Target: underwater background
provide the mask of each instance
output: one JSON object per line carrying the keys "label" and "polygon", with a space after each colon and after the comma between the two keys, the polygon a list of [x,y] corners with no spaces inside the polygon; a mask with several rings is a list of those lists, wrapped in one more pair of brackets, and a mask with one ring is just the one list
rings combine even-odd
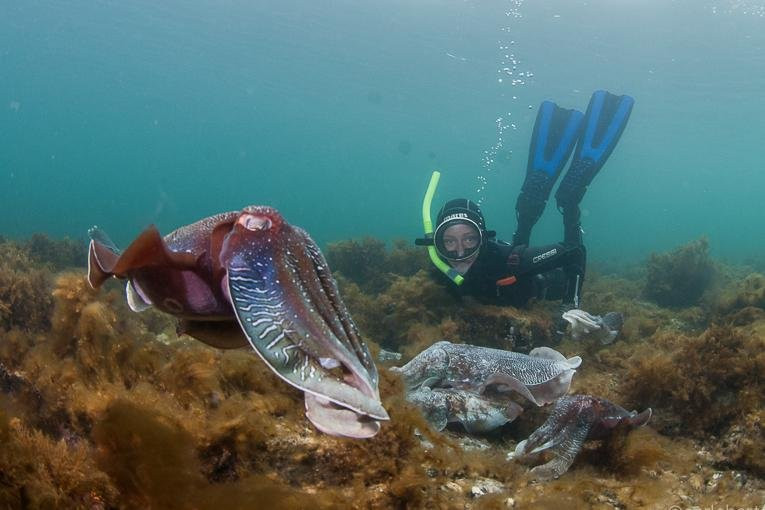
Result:
{"label": "underwater background", "polygon": [[[350,1],[81,1],[3,2],[0,30],[0,230],[6,237],[24,237],[36,232],[82,239],[91,224],[101,225],[122,247],[150,222],[164,232],[214,213],[256,203],[276,206],[291,223],[305,227],[320,243],[369,235],[386,240],[417,237],[421,232],[420,203],[432,169],[444,172],[435,204],[457,195],[481,200],[490,226],[507,240],[515,228],[514,203],[524,176],[529,136],[539,102],[549,98],[564,107],[584,110],[594,89],[635,96],[636,106],[624,137],[583,200],[585,241],[593,259],[632,261],[706,235],[714,255],[740,261],[763,257],[761,198],[765,182],[759,146],[765,131],[765,101],[765,4],[760,1],[705,0],[649,1]],[[560,219],[552,201],[531,242],[547,244],[561,239]]]}
{"label": "underwater background", "polygon": [[[759,150],[765,129],[765,0],[439,1],[83,1],[0,1],[0,508],[119,509],[146,508],[403,509],[762,509],[765,505],[765,246],[761,200],[765,184]],[[176,318],[152,308],[135,314],[126,303],[124,281],[108,280],[99,292],[87,284],[86,230],[97,223],[123,248],[151,222],[164,233],[209,215],[251,204],[272,205],[318,240],[338,289],[378,368],[380,401],[390,417],[373,438],[354,440],[324,435],[307,416],[304,394],[277,377],[250,348],[218,350],[180,332]],[[515,200],[524,177],[529,137],[540,100],[582,110],[596,88],[633,96],[637,100],[624,136],[581,203],[589,263],[581,306],[596,316],[621,311],[625,321],[615,341],[554,334],[560,303],[534,300],[525,308],[487,305],[447,293],[424,250],[410,242],[421,233],[421,201],[432,170],[443,172],[434,205],[463,195],[481,202],[489,227],[508,240],[515,227]],[[539,480],[528,460],[508,456],[556,411],[519,400],[520,417],[493,430],[468,432],[467,422],[439,425],[411,400],[405,381],[392,370],[441,340],[522,353],[551,345],[567,359],[581,357],[569,394],[590,395],[653,416],[645,427],[618,426],[602,439],[590,438],[558,480]],[[551,202],[531,241],[547,244],[561,239],[561,218]]]}

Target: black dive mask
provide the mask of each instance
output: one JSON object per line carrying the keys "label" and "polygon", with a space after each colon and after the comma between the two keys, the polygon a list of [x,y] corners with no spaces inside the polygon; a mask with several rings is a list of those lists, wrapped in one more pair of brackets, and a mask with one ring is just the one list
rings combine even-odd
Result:
{"label": "black dive mask", "polygon": [[[456,213],[444,217],[442,221],[437,227],[434,233],[434,245],[439,255],[446,260],[453,262],[457,262],[467,260],[476,254],[480,249],[483,243],[483,232],[477,223],[468,217],[463,213]],[[464,225],[470,228],[461,235],[445,235],[447,229],[457,225]],[[458,255],[461,247],[462,255]]]}

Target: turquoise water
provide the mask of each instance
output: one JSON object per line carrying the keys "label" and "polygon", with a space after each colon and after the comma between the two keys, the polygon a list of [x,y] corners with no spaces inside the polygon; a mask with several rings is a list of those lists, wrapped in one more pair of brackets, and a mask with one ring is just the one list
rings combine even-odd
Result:
{"label": "turquoise water", "polygon": [[[583,201],[585,238],[592,259],[632,261],[707,234],[714,255],[733,260],[762,259],[765,251],[762,204],[765,176],[760,147],[765,133],[765,1],[573,0],[330,1],[33,1],[0,1],[0,235],[20,238],[36,232],[81,237],[96,222],[124,246],[147,224],[156,223],[164,232],[207,215],[255,203],[277,206],[289,221],[307,228],[320,242],[364,236],[415,238],[420,232],[420,201],[432,169],[444,172],[437,200],[461,196],[482,200],[489,226],[508,239],[515,228],[514,202],[525,172],[528,139],[539,102],[546,98],[584,111],[591,92],[598,88],[635,96],[636,105],[624,137]],[[561,236],[560,217],[551,205],[531,240],[536,243],[556,242]],[[516,65],[512,78],[501,70]]]}

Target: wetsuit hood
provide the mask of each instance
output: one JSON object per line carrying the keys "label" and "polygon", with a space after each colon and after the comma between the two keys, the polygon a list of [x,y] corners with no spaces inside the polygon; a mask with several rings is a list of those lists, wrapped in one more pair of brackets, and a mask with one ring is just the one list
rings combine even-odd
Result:
{"label": "wetsuit hood", "polygon": [[464,219],[471,220],[478,228],[482,234],[486,231],[485,222],[483,215],[478,204],[468,199],[461,198],[450,200],[443,205],[438,214],[436,224],[438,229],[446,222],[458,219]]}

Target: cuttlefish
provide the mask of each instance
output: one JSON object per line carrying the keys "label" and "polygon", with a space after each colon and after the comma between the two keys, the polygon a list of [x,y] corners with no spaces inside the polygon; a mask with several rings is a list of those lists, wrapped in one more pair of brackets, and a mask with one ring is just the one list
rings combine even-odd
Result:
{"label": "cuttlefish", "polygon": [[488,432],[512,421],[523,412],[523,408],[508,398],[503,398],[499,395],[480,395],[465,391],[452,388],[432,388],[423,386],[407,394],[406,399],[418,407],[424,416],[436,430],[441,431],[450,423],[461,423],[467,432],[472,434]]}
{"label": "cuttlefish", "polygon": [[147,228],[123,251],[119,251],[103,232],[96,228],[90,230],[88,281],[96,289],[111,277],[126,279],[127,304],[136,312],[154,307],[178,318],[180,331],[214,347],[226,349],[251,345],[266,365],[283,380],[304,392],[307,417],[320,431],[334,435],[358,438],[372,437],[380,429],[380,421],[390,419],[380,400],[377,371],[370,354],[344,304],[325,260],[318,247],[305,230],[287,223],[275,209],[263,206],[249,206],[240,211],[222,213],[180,228],[163,237],[153,225]]}
{"label": "cuttlefish", "polygon": [[637,427],[645,425],[652,416],[651,407],[639,413],[635,411],[627,411],[622,407],[607,400],[589,395],[573,395],[560,398],[555,404],[551,413],[547,420],[525,440],[520,442],[508,457],[514,459],[529,458],[548,449],[552,455],[552,459],[541,465],[535,467],[530,471],[537,479],[546,480],[557,478],[567,471],[587,439],[601,439],[605,437],[619,425]]}
{"label": "cuttlefish", "polygon": [[466,344],[453,344],[447,341],[439,341],[420,353],[402,367],[390,369],[402,375],[409,391],[422,387],[439,388],[453,388],[481,395],[488,389],[502,393],[514,391],[539,406],[552,402],[567,393],[574,373],[582,360],[577,356],[567,358],[560,353],[548,347],[537,348],[526,354]]}
{"label": "cuttlefish", "polygon": [[621,330],[624,323],[624,315],[618,312],[610,312],[601,317],[601,316],[592,315],[585,311],[578,309],[571,309],[562,314],[562,318],[570,324],[571,335],[574,340],[578,340],[586,338],[596,338],[603,344],[609,344],[613,342]]}

